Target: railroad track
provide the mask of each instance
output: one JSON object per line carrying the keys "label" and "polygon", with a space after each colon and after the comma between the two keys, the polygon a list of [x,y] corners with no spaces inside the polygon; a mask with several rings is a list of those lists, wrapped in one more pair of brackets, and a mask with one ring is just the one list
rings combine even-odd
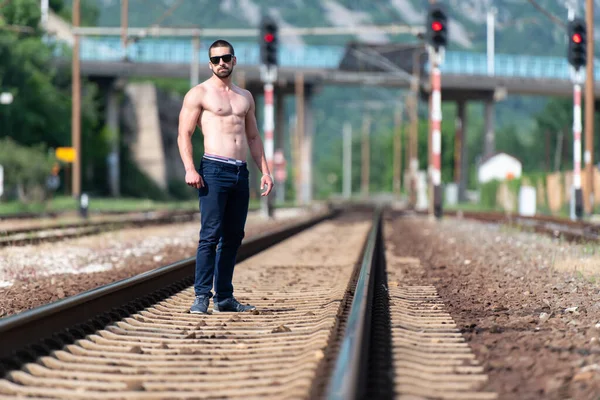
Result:
{"label": "railroad track", "polygon": [[[544,234],[570,241],[598,241],[600,238],[600,225],[583,221],[573,221],[569,219],[559,217],[539,215],[528,217],[516,215],[509,213],[482,211],[455,211],[445,211],[444,215],[460,218],[465,218],[485,222],[503,224],[525,230]],[[424,216],[427,212],[420,211],[416,213]]]}
{"label": "railroad track", "polygon": [[[18,220],[29,219],[52,218],[57,218],[62,216],[74,214],[76,212],[72,210],[68,210],[66,211],[53,211],[34,213],[36,212],[27,212],[0,214],[0,220]],[[98,215],[109,216],[114,216],[127,215],[133,212],[130,210],[90,210],[89,212],[90,216]],[[148,209],[142,212],[149,213],[163,212],[168,210],[160,209]]]}
{"label": "railroad track", "polygon": [[59,223],[43,226],[12,229],[4,230],[0,230],[0,247],[29,245],[44,242],[54,242],[71,238],[93,235],[98,233],[127,228],[138,227],[189,221],[196,219],[199,215],[197,211],[176,211],[174,212],[152,212],[112,218],[107,220],[91,222],[87,221],[72,223]]}
{"label": "railroad track", "polygon": [[202,316],[188,314],[193,297],[192,280],[194,259],[190,259],[53,304],[0,320],[0,331],[4,378],[0,380],[0,394],[3,398],[40,397],[84,399],[126,398],[329,398],[333,399],[384,398],[406,395],[442,398],[493,399],[495,394],[477,391],[485,377],[432,287],[419,285],[388,284],[387,273],[406,264],[391,257],[384,240],[392,233],[384,231],[382,209],[371,212],[333,211],[266,235],[245,241],[239,252],[236,272],[241,288],[237,290],[240,301],[255,304],[257,311],[242,314],[224,313]]}

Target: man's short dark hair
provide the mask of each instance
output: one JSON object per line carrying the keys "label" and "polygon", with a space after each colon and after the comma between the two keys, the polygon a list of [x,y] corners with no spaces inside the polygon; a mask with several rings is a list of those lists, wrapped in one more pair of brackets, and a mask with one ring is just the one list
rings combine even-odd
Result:
{"label": "man's short dark hair", "polygon": [[208,50],[208,54],[209,58],[211,55],[211,51],[213,48],[222,47],[227,47],[229,48],[232,55],[235,55],[234,48],[228,41],[220,39],[212,43]]}

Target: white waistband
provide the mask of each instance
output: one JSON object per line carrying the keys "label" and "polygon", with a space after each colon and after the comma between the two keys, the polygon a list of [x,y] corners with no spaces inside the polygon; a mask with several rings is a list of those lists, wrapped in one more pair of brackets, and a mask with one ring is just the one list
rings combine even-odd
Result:
{"label": "white waistband", "polygon": [[242,160],[220,156],[209,154],[204,154],[203,157],[209,160],[221,162],[238,166],[241,166],[246,164],[246,162]]}

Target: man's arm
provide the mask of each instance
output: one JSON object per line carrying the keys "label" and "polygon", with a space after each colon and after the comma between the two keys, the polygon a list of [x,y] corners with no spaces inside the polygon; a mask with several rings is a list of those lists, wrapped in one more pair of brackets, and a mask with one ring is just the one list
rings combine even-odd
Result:
{"label": "man's arm", "polygon": [[267,185],[267,190],[261,195],[265,196],[269,194],[273,187],[273,182],[264,151],[263,143],[258,130],[255,114],[255,103],[252,95],[248,91],[246,96],[250,103],[249,109],[245,117],[246,134],[251,155],[254,161],[261,171],[263,175],[261,179],[261,190]]}
{"label": "man's arm", "polygon": [[203,186],[203,182],[195,167],[193,159],[192,136],[195,130],[199,116],[202,110],[202,105],[203,88],[197,86],[190,90],[185,96],[179,117],[178,136],[177,142],[181,158],[185,168],[186,174],[185,179],[187,184],[198,189]]}

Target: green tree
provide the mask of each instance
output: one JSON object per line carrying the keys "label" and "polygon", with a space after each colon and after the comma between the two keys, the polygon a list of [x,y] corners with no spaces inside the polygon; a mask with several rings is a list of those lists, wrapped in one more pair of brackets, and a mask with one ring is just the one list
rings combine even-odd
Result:
{"label": "green tree", "polygon": [[[80,4],[81,26],[96,26],[100,14],[100,10],[98,7],[97,1],[93,0],[81,0]],[[50,0],[49,3],[50,8],[62,18],[70,22],[72,21],[72,0]]]}
{"label": "green tree", "polygon": [[[70,70],[65,67],[57,67],[56,59],[53,55],[60,45],[45,43],[42,39],[41,32],[38,28],[40,16],[39,2],[35,0],[13,0],[2,8],[0,24],[15,25],[29,27],[31,31],[21,33],[0,29],[0,91],[13,93],[14,99],[13,104],[0,106],[0,138],[9,137],[21,144],[29,146],[44,144],[50,148],[71,145],[71,81]],[[82,139],[84,154],[83,161],[96,163],[104,159],[105,155],[97,153],[104,150],[96,134],[100,129],[96,102],[97,88],[85,80],[82,84]],[[84,182],[94,180],[93,174],[83,174]],[[69,58],[69,48],[61,48],[61,53]]]}

